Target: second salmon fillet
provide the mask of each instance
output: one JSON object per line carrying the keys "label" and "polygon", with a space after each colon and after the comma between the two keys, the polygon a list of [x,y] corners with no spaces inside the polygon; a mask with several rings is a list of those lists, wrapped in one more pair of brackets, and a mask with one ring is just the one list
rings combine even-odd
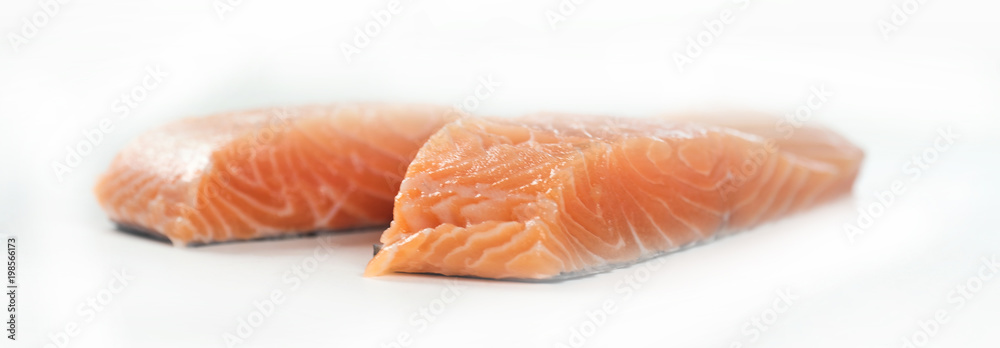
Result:
{"label": "second salmon fillet", "polygon": [[387,224],[391,219],[393,200],[408,164],[426,139],[456,115],[450,109],[431,106],[405,105],[352,104],[257,110],[181,120],[144,134],[127,146],[115,159],[95,188],[98,201],[113,221],[129,229],[165,237],[177,245],[199,244],[300,234],[313,231],[343,229]]}
{"label": "second salmon fillet", "polygon": [[491,278],[549,279],[582,275],[608,270],[751,227],[850,192],[863,156],[862,151],[833,132],[820,128],[780,129],[772,122],[729,125],[654,120],[549,115],[516,120],[464,118],[447,125],[425,144],[408,170],[394,207],[394,221],[380,239],[384,245],[370,262],[365,275],[374,276],[394,272],[430,273]]}

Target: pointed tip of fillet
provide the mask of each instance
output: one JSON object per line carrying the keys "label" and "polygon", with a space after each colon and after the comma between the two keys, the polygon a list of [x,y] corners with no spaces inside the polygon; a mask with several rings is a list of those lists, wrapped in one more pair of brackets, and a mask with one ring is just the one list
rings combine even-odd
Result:
{"label": "pointed tip of fillet", "polygon": [[393,253],[389,249],[392,245],[374,244],[374,256],[369,262],[365,269],[364,276],[367,277],[376,277],[392,273],[389,266],[391,262],[392,257],[387,254]]}
{"label": "pointed tip of fillet", "polygon": [[414,256],[413,252],[421,245],[426,237],[424,234],[416,233],[395,242],[376,245],[377,251],[373,258],[369,261],[364,274],[365,277],[373,277],[385,275],[400,271],[407,271],[404,265]]}
{"label": "pointed tip of fillet", "polygon": [[392,273],[387,266],[386,262],[382,259],[381,261],[377,254],[376,257],[371,260],[366,267],[363,276],[366,277],[375,277],[382,276],[387,274]]}

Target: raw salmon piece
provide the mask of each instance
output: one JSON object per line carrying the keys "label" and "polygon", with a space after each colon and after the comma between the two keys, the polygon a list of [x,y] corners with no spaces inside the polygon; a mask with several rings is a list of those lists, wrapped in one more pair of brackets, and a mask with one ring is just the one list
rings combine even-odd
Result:
{"label": "raw salmon piece", "polygon": [[140,136],[117,155],[107,172],[100,178],[95,190],[98,201],[113,221],[129,229],[164,236],[177,246],[300,234],[313,231],[343,229],[386,224],[391,220],[392,203],[407,166],[426,139],[457,114],[449,109],[431,106],[403,105],[352,104],[247,111],[180,120]]}
{"label": "raw salmon piece", "polygon": [[396,272],[431,273],[489,278],[548,279],[577,276],[609,270],[764,223],[850,192],[863,157],[862,151],[833,132],[824,129],[783,127],[775,122],[734,124],[730,127],[677,121],[548,115],[515,120],[466,118],[450,123],[428,140],[411,164],[397,196],[392,226],[381,235],[382,247],[366,267],[367,277]]}

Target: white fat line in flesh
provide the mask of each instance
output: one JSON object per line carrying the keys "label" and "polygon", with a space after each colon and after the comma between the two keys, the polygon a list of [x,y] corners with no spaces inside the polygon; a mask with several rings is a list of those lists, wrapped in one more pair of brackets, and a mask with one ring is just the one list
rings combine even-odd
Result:
{"label": "white fat line in flesh", "polygon": [[808,180],[809,172],[799,167],[793,167],[792,171],[802,174],[797,176],[800,178],[794,182],[796,182],[792,188],[789,195],[785,198],[785,202],[768,217],[772,218],[780,216],[788,212],[802,188]]}
{"label": "white fat line in flesh", "polygon": [[[623,215],[626,225],[627,225],[638,248],[639,254],[642,255],[650,252],[645,246],[645,242],[641,241],[635,228],[631,221],[628,217]],[[668,240],[669,244],[674,244]]]}
{"label": "white fat line in flesh", "polygon": [[[736,201],[732,206],[733,210],[737,210],[747,206],[751,206],[756,204],[755,200],[761,193],[767,183],[766,179],[772,175],[778,165],[778,159],[771,158],[767,160],[738,187],[736,192],[743,192],[742,200]],[[748,186],[753,191],[747,190]]]}
{"label": "white fat line in flesh", "polygon": [[[501,178],[491,183],[491,186],[499,186],[508,182],[514,179],[518,179],[522,177],[526,177],[531,178],[541,166],[548,165],[544,161],[540,161],[531,167],[520,169],[512,169],[510,168],[522,163],[509,163],[495,164],[486,173],[477,173],[478,176],[487,177],[495,176],[495,172],[504,171],[510,175],[502,175]],[[513,175],[515,171],[519,172],[517,176]]]}
{"label": "white fat line in flesh", "polygon": [[[652,199],[661,203],[661,204],[674,219],[689,228],[694,233],[702,238],[706,237],[700,230],[700,229],[688,222],[680,218],[666,202],[660,196],[651,196]],[[624,162],[628,167],[629,170],[638,176],[643,178],[651,184],[659,184],[644,177],[631,160],[629,156],[624,156]],[[638,204],[637,200],[637,206],[642,206],[642,204]],[[635,200],[634,196],[631,197]]]}
{"label": "white fat line in flesh", "polygon": [[[528,131],[529,135],[529,139],[528,142],[537,144],[538,143],[536,140],[536,132],[535,132],[531,130]],[[558,133],[555,135],[558,136]]]}
{"label": "white fat line in flesh", "polygon": [[[575,180],[570,180],[565,186],[565,188],[560,188],[560,196],[562,204],[558,204],[560,216],[564,216],[576,226],[582,229],[583,225],[574,216],[577,214],[572,214],[566,210],[567,205],[567,196],[571,198],[584,211],[578,214],[585,215],[591,215],[604,220],[603,214],[597,211],[590,209],[580,198],[581,195],[590,193],[589,191],[583,190],[584,191],[578,190]],[[599,208],[600,203],[596,203],[594,208]],[[573,192],[574,194],[570,195],[566,194],[566,192]]]}
{"label": "white fat line in flesh", "polygon": [[[724,212],[717,210],[708,208],[696,203],[689,199],[685,196],[679,193],[675,194],[674,193],[674,197],[678,197],[684,202],[689,204],[696,209],[700,209],[709,213],[713,215],[718,219],[720,219]],[[708,231],[707,236],[699,227],[699,234],[706,238],[711,236],[716,231]]]}
{"label": "white fat line in flesh", "polygon": [[[277,232],[268,230],[266,225],[247,215],[242,209],[238,209],[228,200],[223,197],[221,193],[216,195],[216,202],[221,202],[238,217],[241,221],[245,223],[250,227],[255,229],[255,237],[267,236],[276,234]],[[259,201],[255,198],[248,195],[231,184],[235,180],[246,183],[243,177],[231,175],[228,181],[219,180],[218,185],[220,189],[225,188],[234,198],[238,197],[250,205],[258,209],[266,211],[273,211],[275,207]],[[285,216],[291,213],[295,212],[295,208],[288,200],[284,200],[283,206],[275,212],[279,215]],[[283,160],[286,168],[293,168],[291,165],[293,160],[291,154],[287,153],[282,153],[282,160],[272,156],[273,161]],[[224,220],[219,221],[226,225],[227,240],[234,238],[231,226]],[[289,170],[285,173],[291,172],[293,177],[291,182],[302,182],[293,170]],[[282,186],[290,188],[289,181],[281,180],[286,182]],[[280,167],[277,162],[272,162],[276,168]]]}
{"label": "white fat line in flesh", "polygon": [[349,163],[351,164],[354,173],[361,173],[365,172],[368,166],[366,163],[366,159],[364,159],[356,152],[352,152],[348,155]]}
{"label": "white fat line in flesh", "polygon": [[[633,203],[635,207],[641,210],[643,216],[649,221],[650,225],[657,229],[659,235],[663,237],[668,243],[672,247],[678,246],[674,240],[670,239],[669,234],[665,233],[656,221],[652,219],[652,216],[643,204],[637,200],[630,190],[625,188],[623,183],[624,192],[631,198]],[[629,218],[627,214],[623,216],[627,221]],[[670,219],[677,220],[672,218]]]}
{"label": "white fat line in flesh", "polygon": [[[393,197],[385,195],[385,192],[377,192],[362,186],[358,186],[356,180],[344,180],[349,182],[348,188],[344,190],[337,198],[338,193],[332,185],[326,185],[326,181],[322,180],[314,170],[309,173],[316,178],[316,181],[323,183],[320,188],[326,188],[325,192],[330,193],[329,197],[339,203],[348,201],[351,194],[358,193],[367,194],[373,197],[391,202],[393,202]],[[371,222],[371,217],[366,215],[367,211],[363,211],[355,206],[345,204],[340,206],[341,213],[349,213],[353,216],[367,222]],[[326,163],[322,163],[321,166],[326,169],[331,175],[335,176],[339,175],[337,170]]]}
{"label": "white fat line in flesh", "polygon": [[167,239],[175,246],[184,246],[191,242],[197,242],[196,238],[200,236],[193,234],[199,232],[194,227],[193,218],[197,218],[204,222],[204,220],[201,213],[195,213],[193,209],[188,205],[181,203],[175,203],[175,204],[180,212],[178,217],[175,217],[173,222],[174,230],[178,230],[187,225],[192,233],[192,241],[183,241],[176,239],[172,236],[168,236],[166,232],[171,225],[169,221],[163,224],[162,228],[147,228],[147,233],[154,236],[159,236]]}
{"label": "white fat line in flesh", "polygon": [[[566,214],[564,210],[565,205],[560,205],[556,202],[546,199],[548,201],[560,209],[560,210],[554,218],[553,224],[560,224],[564,235],[569,239],[570,245],[568,246],[564,246],[568,253],[567,255],[576,255],[579,259],[581,263],[586,264],[585,256],[589,256],[591,260],[600,259],[604,259],[589,249],[588,249],[586,244],[581,241],[576,234],[570,233],[568,228],[559,220],[559,216]],[[559,195],[561,198],[566,194],[558,187],[555,189],[560,190]],[[535,201],[541,201],[541,198],[535,198]],[[580,231],[588,231],[584,228],[581,228]]]}
{"label": "white fat line in flesh", "polygon": [[[462,245],[449,251],[442,260],[446,260],[449,256],[457,254],[470,250],[474,251],[473,247],[479,240],[487,240],[495,235],[500,234],[502,229],[511,224],[516,224],[516,222],[511,221],[501,223],[489,230],[482,230],[475,233],[471,233]],[[467,231],[472,227],[460,227],[456,226],[455,229],[459,229],[463,231]],[[483,248],[479,254],[482,255],[491,248]],[[503,245],[511,243],[513,239],[508,239]],[[432,227],[431,230],[428,234],[432,233],[438,229]]]}
{"label": "white fat line in flesh", "polygon": [[[684,129],[667,128],[663,128],[659,127],[653,128],[654,132],[649,136],[665,140],[669,139],[674,140],[694,139],[695,135],[690,129],[690,125],[686,125]],[[644,132],[649,130],[649,129],[644,128],[640,130]],[[701,132],[701,135],[707,134],[707,132]]]}
{"label": "white fat line in flesh", "polygon": [[[583,173],[583,182],[589,184],[594,182],[587,162],[584,162],[581,166]],[[603,212],[601,211],[601,207],[599,203],[595,202],[594,210],[588,208],[587,212],[599,217],[603,217]],[[580,203],[581,206],[586,207],[586,206],[579,198],[580,194],[588,193],[590,192],[577,190],[575,181],[571,182],[574,192],[578,192],[575,196]],[[607,166],[609,153],[610,149],[605,149],[604,157],[602,162]],[[572,151],[574,151],[582,158],[586,158],[582,150],[577,148]]]}
{"label": "white fat line in flesh", "polygon": [[730,168],[726,170],[725,176],[716,182],[712,188],[712,190],[720,194],[721,198],[727,201],[726,197],[727,193],[724,192],[723,188],[727,186],[729,182],[735,178],[733,175],[733,170]]}
{"label": "white fat line in flesh", "polygon": [[[266,190],[270,190],[271,188],[267,186],[267,182],[264,178],[260,168],[259,161],[253,160],[248,160],[247,163],[249,163],[251,176],[246,177],[246,183],[253,187],[260,188]],[[273,166],[276,160],[274,153],[276,151],[264,151],[263,155],[258,152],[258,156],[267,156],[267,158]]]}
{"label": "white fat line in flesh", "polygon": [[[533,199],[530,199],[514,208],[515,211],[527,204],[539,205],[547,201],[551,206],[559,207],[559,211],[555,212],[552,224],[560,224],[564,232],[569,230],[561,220],[561,217],[565,217],[574,223],[580,226],[565,210],[565,194],[560,187],[559,195],[562,199],[562,205],[555,202],[540,195]],[[577,258],[579,262],[584,262],[581,255],[576,248],[572,248],[572,245],[568,246],[564,244],[556,238],[551,239],[569,259]],[[536,216],[528,219],[523,223],[527,226],[538,226],[538,228],[542,228],[547,235],[554,236],[549,224],[540,221],[541,216]],[[575,244],[581,244],[573,235]],[[569,235],[569,233],[564,234]]]}
{"label": "white fat line in flesh", "polygon": [[773,139],[752,133],[748,133],[734,128],[722,127],[712,127],[712,130],[719,133],[732,136],[738,138],[742,139],[750,143],[761,145]]}
{"label": "white fat line in flesh", "polygon": [[[619,234],[615,234],[618,240],[615,244],[604,243],[604,239],[594,233],[590,233],[588,229],[584,228],[582,224],[574,219],[572,214],[567,211],[566,197],[565,190],[560,190],[562,194],[558,195],[562,198],[562,204],[556,203],[556,205],[559,209],[559,213],[558,215],[571,222],[576,226],[578,230],[585,231],[596,240],[614,248],[620,248],[625,246],[626,244],[623,237]],[[572,180],[568,186],[573,187]],[[585,207],[581,200],[579,205]]]}
{"label": "white fat line in flesh", "polygon": [[[555,236],[552,227],[548,224],[542,223],[538,223],[549,236],[553,236],[551,240],[566,256],[566,260],[560,260],[564,264],[569,263],[569,267],[577,268],[584,267],[588,264],[588,260],[595,260],[600,258],[582,246],[574,236],[566,239],[554,238]],[[564,226],[560,226],[564,235],[568,236],[571,234],[566,231]],[[585,258],[587,256],[591,257],[589,259]]]}
{"label": "white fat line in flesh", "polygon": [[813,189],[811,194],[810,194],[805,198],[800,206],[805,207],[811,206],[818,197],[835,183],[839,180],[834,176],[830,176],[825,180],[821,180],[822,184],[812,186]]}
{"label": "white fat line in flesh", "polygon": [[[120,197],[127,194],[131,197],[131,194],[126,189],[127,187],[136,185],[135,182],[141,180],[136,178],[143,174],[143,172],[139,170],[130,168],[118,169],[119,175],[109,176],[110,173],[103,174],[105,182],[104,187],[111,187],[115,188],[108,197],[106,201],[111,210],[117,213],[118,209],[121,205],[119,201]],[[119,167],[117,163],[113,163],[112,168]]]}
{"label": "white fat line in flesh", "polygon": [[[433,241],[429,249],[424,255],[437,255],[437,250],[442,242],[453,238],[458,240],[458,236],[468,229],[463,227],[455,226],[437,238],[437,239]],[[423,230],[429,230],[441,233],[438,228],[427,228]],[[449,250],[443,252],[450,254]]]}
{"label": "white fat line in flesh", "polygon": [[814,175],[810,171],[799,168],[797,170],[802,173],[802,184],[797,186],[795,191],[792,194],[788,202],[788,206],[785,210],[784,213],[792,212],[799,208],[803,207],[803,203],[809,191],[806,183],[810,182]]}
{"label": "white fat line in flesh", "polygon": [[[421,192],[421,196],[429,196],[438,193],[450,193],[455,196],[475,198],[480,197],[484,197],[488,200],[504,201],[509,200],[533,200],[535,196],[520,193],[514,194],[495,188],[493,184],[477,183],[475,187],[470,187],[466,185],[450,184],[432,178],[426,173],[419,173],[411,178],[422,186],[417,189]],[[406,185],[405,189],[415,189],[410,185]],[[445,189],[446,184],[448,189]]]}
{"label": "white fat line in flesh", "polygon": [[[685,186],[696,190],[709,191],[716,190],[726,181],[718,181],[710,187],[703,187],[691,181],[686,180],[685,181],[686,177],[681,175],[666,175],[665,173],[664,178],[668,179]],[[727,175],[732,172],[732,169],[727,170]],[[711,174],[707,175],[702,175],[702,177],[710,177]],[[717,164],[716,167],[720,167]],[[714,174],[714,168],[713,171]]]}
{"label": "white fat line in flesh", "polygon": [[[156,176],[144,174],[141,170],[126,169],[125,172],[133,177],[126,179],[117,180],[109,187],[117,187],[112,192],[111,197],[107,200],[109,205],[119,217],[124,217],[126,212],[121,211],[128,205],[124,203],[130,202],[136,197],[134,194],[138,187],[144,184],[150,180],[154,180]],[[121,185],[123,181],[127,185],[123,187]],[[141,201],[136,204],[141,206]],[[122,199],[123,195],[128,198]]]}
{"label": "white fat line in flesh", "polygon": [[782,153],[782,155],[789,163],[793,163],[799,166],[807,168],[817,172],[824,172],[834,174],[840,173],[839,167],[833,164],[824,161],[811,159],[806,157],[799,156],[792,153]]}
{"label": "white fat line in flesh", "polygon": [[[407,157],[378,147],[373,146],[374,143],[370,141],[365,141],[348,132],[343,131],[335,126],[326,128],[330,130],[323,133],[333,133],[328,139],[336,139],[334,141],[339,141],[339,139],[347,139],[352,140],[352,143],[356,143],[371,149],[388,157],[399,161],[406,162],[410,161]],[[330,149],[323,145],[332,140],[321,140],[314,138],[314,137],[311,131],[301,130],[299,133],[303,138],[314,144],[316,148],[320,149],[325,153],[334,155],[338,155],[340,154],[330,152]]]}
{"label": "white fat line in flesh", "polygon": [[379,255],[386,253],[388,258],[387,265],[391,265],[395,259],[399,246],[408,244],[419,235],[426,235],[436,230],[433,228],[426,228],[408,235],[403,235],[401,239],[383,245],[378,251]]}
{"label": "white fat line in flesh", "polygon": [[746,206],[756,204],[755,201],[756,197],[760,195],[767,183],[766,179],[773,175],[775,170],[778,165],[778,158],[770,158],[749,178],[738,188],[738,191],[742,191],[749,185],[753,184],[753,192],[746,192],[742,199],[731,206],[731,210],[735,211],[739,210]]}
{"label": "white fat line in flesh", "polygon": [[211,202],[205,201],[205,207],[209,213],[213,215],[215,219],[222,227],[223,231],[218,231],[215,227],[208,229],[206,234],[203,235],[204,239],[203,242],[208,242],[212,240],[223,240],[223,238],[215,238],[215,235],[225,231],[225,236],[224,240],[231,240],[233,236],[232,229],[219,212],[215,205],[219,200]]}
{"label": "white fat line in flesh", "polygon": [[[577,236],[566,229],[565,226],[559,226],[563,229],[561,231],[569,245],[559,243],[567,253],[569,257],[575,257],[580,264],[584,265],[588,264],[588,260],[600,260],[604,258],[589,250],[587,247]],[[559,238],[554,238],[555,242],[559,242]],[[550,236],[552,234],[551,229],[549,229]]]}
{"label": "white fat line in flesh", "polygon": [[[195,209],[188,205],[181,203],[179,208],[181,212],[181,216],[186,218],[178,218],[178,220],[191,226],[192,235],[202,232],[194,229],[196,225],[194,220],[197,219],[201,224],[205,228],[211,228],[208,222],[204,216],[204,213]],[[164,231],[162,229],[159,233],[165,236]]]}
{"label": "white fat line in flesh", "polygon": [[157,192],[155,197],[148,201],[145,213],[140,215],[141,224],[147,226],[151,225],[151,218],[155,216],[160,218],[162,228],[164,229],[170,225],[171,220],[167,218],[166,209],[167,208],[161,193]]}
{"label": "white fat line in flesh", "polygon": [[[299,192],[306,204],[312,216],[314,223],[317,222],[322,214],[317,204],[321,203],[319,199],[311,195],[314,193],[312,189],[299,187],[294,190]],[[305,168],[311,168],[310,163],[306,161],[301,148],[297,148],[289,151],[293,153],[289,157],[293,157]],[[322,183],[324,182],[315,170],[306,170],[301,175],[311,177],[314,182]],[[346,201],[353,189],[354,183],[351,182],[348,192],[344,194],[344,200]],[[301,183],[304,181],[296,180],[297,183]]]}
{"label": "white fat line in flesh", "polygon": [[438,220],[441,221],[450,223],[461,224],[461,219],[453,213],[451,208],[457,205],[453,202],[461,197],[452,195],[448,197],[440,199],[437,203],[433,204],[428,210],[433,213]]}
{"label": "white fat line in flesh", "polygon": [[[517,244],[517,242],[529,239],[531,229],[525,224],[521,224],[523,228],[515,228],[516,232],[513,238],[506,238],[505,242],[499,245],[496,245],[482,249],[477,259],[470,264],[467,264],[467,267],[474,269],[482,265],[482,264],[490,255],[500,253],[507,251],[509,246]],[[502,235],[506,223],[497,226],[490,230],[494,231],[493,235]],[[471,236],[468,241],[472,241]],[[477,233],[476,235],[483,234],[481,233]],[[512,259],[515,257],[511,257],[508,259]],[[531,247],[528,248],[530,251]]]}
{"label": "white fat line in flesh", "polygon": [[[710,169],[708,173],[701,171],[703,170],[695,169],[689,160],[688,156],[684,155],[683,149],[695,145],[687,144],[682,144],[678,146],[677,155],[678,159],[687,167],[687,169],[704,177],[711,173]],[[698,154],[691,157],[697,156],[701,156]],[[715,160],[718,161],[718,159]]]}
{"label": "white fat line in flesh", "polygon": [[[709,192],[718,191],[721,186],[726,182],[725,180],[717,181],[712,187],[703,187],[690,181],[684,180],[684,176],[670,175],[661,171],[662,177],[665,180],[669,180],[675,183],[689,188],[695,190]],[[639,172],[629,158],[627,160],[633,171],[639,174],[639,176],[645,179],[652,184],[670,185],[670,183],[654,181]],[[708,211],[714,211],[712,208],[696,203],[685,196],[682,196],[683,199],[693,205]],[[718,163],[722,160],[722,156],[718,156],[713,168],[719,168]],[[731,176],[731,172],[727,171],[727,177]],[[715,169],[710,172],[714,173]]]}
{"label": "white fat line in flesh", "polygon": [[680,222],[689,229],[702,239],[708,238],[701,229],[692,223],[684,219],[680,216],[674,212],[674,211],[667,202],[660,197],[654,197],[654,199],[662,204],[667,210],[670,215],[674,217],[674,219]]}
{"label": "white fat line in flesh", "polygon": [[[248,216],[243,210],[235,208],[236,206],[232,204],[230,200],[226,199],[220,194],[215,201],[217,203],[225,207],[242,222],[252,228],[257,228],[255,232],[257,237],[262,236],[260,228],[259,228],[262,224],[258,222],[252,217]],[[226,225],[227,236],[226,240],[231,240],[234,236],[233,230],[226,221],[221,221]],[[235,191],[230,188],[230,193]]]}
{"label": "white fat line in flesh", "polygon": [[[559,208],[560,215],[567,217],[568,221],[572,221],[578,226],[580,226],[579,230],[583,231],[600,243],[615,248],[623,248],[626,244],[623,237],[618,233],[612,233],[613,237],[617,237],[617,243],[611,244],[606,242],[601,236],[596,233],[592,233],[590,229],[583,228],[581,224],[573,219],[571,215],[566,211],[565,199],[563,199],[563,204],[557,205]],[[563,193],[560,197],[566,197]]]}
{"label": "white fat line in flesh", "polygon": [[[621,169],[628,169],[636,176],[640,178],[653,185],[662,184],[662,182],[654,180],[646,176],[643,172],[639,170],[635,163],[632,160],[631,156],[624,154],[621,156],[619,156],[627,167]],[[612,152],[609,156],[615,156],[614,152]]]}
{"label": "white fat line in flesh", "polygon": [[[721,216],[724,212],[711,207],[706,206],[698,202],[697,202],[678,192],[672,195],[678,197],[685,202],[696,208],[701,209],[705,211],[713,214],[717,216]],[[702,190],[710,194],[714,190]]]}
{"label": "white fat line in flesh", "polygon": [[[175,230],[179,229],[186,228],[191,231],[195,231],[194,229],[194,225],[191,221],[190,219],[186,219],[180,218],[179,217],[175,219],[174,226]],[[155,234],[163,235],[162,233],[156,232]],[[169,226],[169,224],[166,225]],[[173,242],[173,240],[170,241]]]}
{"label": "white fat line in flesh", "polygon": [[[259,161],[249,161],[252,168],[253,168],[254,180],[257,183],[250,186],[262,188],[265,191],[280,191],[283,184],[279,183],[272,185],[268,185],[263,173],[261,171]],[[276,151],[267,151],[267,161],[274,172],[278,172],[278,159]],[[277,175],[276,173],[271,175]]]}
{"label": "white fat line in flesh", "polygon": [[[515,256],[510,258],[504,265],[505,270],[509,269],[509,265],[518,257],[522,255],[529,254],[533,252],[543,253],[548,254],[551,258],[555,260],[560,261],[560,269],[565,269],[565,264],[561,262],[561,260],[547,248],[543,245],[541,241],[537,241],[524,252]],[[539,273],[535,273],[536,276],[548,276],[548,275]]]}
{"label": "white fat line in flesh", "polygon": [[404,155],[396,153],[388,149],[378,146],[376,146],[382,142],[367,140],[367,141],[359,137],[354,134],[340,129],[336,127],[332,127],[331,130],[335,133],[337,133],[337,137],[333,139],[345,138],[350,139],[367,148],[373,150],[377,153],[381,153],[400,162],[407,162],[409,159]]}
{"label": "white fat line in flesh", "polygon": [[[241,198],[252,206],[261,210],[272,211],[277,210],[277,214],[284,215],[294,212],[294,207],[286,200],[280,208],[270,204],[266,204],[249,195],[233,186],[231,182],[238,181],[245,184],[250,184],[243,176],[232,175],[228,175],[229,180],[215,180],[216,188],[217,191],[215,195],[216,201],[224,201],[222,193],[224,191],[233,196]],[[233,209],[238,211],[238,209]]]}
{"label": "white fat line in flesh", "polygon": [[767,186],[772,188],[767,194],[766,202],[761,207],[763,208],[756,210],[759,212],[750,220],[748,220],[748,226],[754,226],[761,222],[761,219],[768,211],[772,207],[777,196],[783,187],[792,171],[795,167],[790,163],[785,163],[786,168],[780,175],[780,177],[776,177],[770,178]]}
{"label": "white fat line in flesh", "polygon": [[[347,201],[350,195],[357,192],[365,193],[375,198],[392,201],[393,196],[362,186],[358,186],[356,180],[352,180],[345,176],[341,176],[339,168],[333,168],[330,163],[319,163],[330,175],[342,178],[350,183],[340,198],[333,197],[338,201]],[[368,171],[373,175],[377,175],[386,178],[399,176],[393,173],[383,172],[378,172],[367,170],[362,170],[357,172]],[[366,221],[371,219],[355,209],[346,209],[353,215]],[[310,175],[318,182],[325,183],[327,182],[314,171],[310,171]],[[332,186],[328,186],[328,192],[335,193]]]}
{"label": "white fat line in flesh", "polygon": [[764,202],[756,201],[749,206],[758,207],[759,213],[747,222],[749,226],[753,226],[763,221],[764,217],[771,215],[771,208],[774,206],[779,194],[788,182],[789,178],[795,170],[795,166],[779,158],[775,165],[775,169],[783,163],[786,167],[784,171],[777,174],[778,176],[766,178],[760,186],[759,194],[764,195]]}
{"label": "white fat line in flesh", "polygon": [[[395,195],[390,193],[388,194],[382,191],[374,190],[365,186],[358,186],[357,191],[366,193],[374,197],[385,200],[394,201]],[[327,161],[321,161],[320,166],[333,176],[339,176],[342,171],[337,168],[333,167],[331,162]],[[402,178],[398,174],[390,172],[383,172],[369,171],[372,175],[376,175],[384,177],[388,180],[398,178],[401,182]],[[357,181],[352,181],[350,182],[354,183]]]}
{"label": "white fat line in flesh", "polygon": [[[584,260],[576,253],[570,250],[570,246],[565,245],[562,241],[557,238],[550,238],[549,240],[562,252],[566,255],[566,259],[564,260],[558,257],[553,257],[560,262],[562,269],[569,269],[566,267],[572,267],[574,268],[579,267],[578,262],[581,265],[585,264]],[[548,236],[554,236],[552,229],[552,226],[537,219],[533,219],[526,222],[525,225],[530,228],[534,228],[536,227],[542,230],[541,234]],[[566,265],[568,261],[570,264]],[[549,250],[551,254],[553,252]]]}
{"label": "white fat line in flesh", "polygon": [[711,235],[716,236],[730,229],[730,220],[732,211],[728,210],[725,210],[722,216],[720,221],[719,228],[715,231]]}
{"label": "white fat line in flesh", "polygon": [[[322,217],[317,216],[315,227],[320,228],[327,226],[337,214],[341,212],[342,207],[345,203],[346,199],[337,199],[335,194],[330,186],[326,185],[320,185],[319,191],[323,196],[330,197],[335,202],[333,207]],[[353,182],[347,191],[352,193],[353,187]],[[346,197],[350,194],[348,193],[343,196]]]}
{"label": "white fat line in flesh", "polygon": [[[137,188],[133,187],[126,190],[129,192],[129,197],[125,202],[142,197],[144,192],[148,191],[150,187],[162,183],[154,176],[148,176],[143,180],[137,181],[144,183],[139,187]],[[139,209],[131,214],[136,221],[148,215],[148,208],[149,202],[143,201],[136,201],[135,204],[129,204],[130,207],[136,207],[145,205],[146,208]],[[119,206],[125,207],[126,203]]]}

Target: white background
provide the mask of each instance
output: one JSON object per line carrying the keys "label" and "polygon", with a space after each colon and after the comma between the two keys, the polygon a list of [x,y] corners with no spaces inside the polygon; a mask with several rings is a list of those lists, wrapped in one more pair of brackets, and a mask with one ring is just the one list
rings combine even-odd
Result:
{"label": "white background", "polygon": [[[506,347],[570,345],[571,330],[585,328],[587,347],[730,347],[734,341],[757,347],[900,347],[940,310],[949,316],[925,345],[936,347],[996,347],[1000,341],[1000,277],[994,277],[960,309],[949,300],[950,292],[975,278],[983,257],[1000,254],[997,207],[1000,139],[1000,22],[995,1],[924,1],[887,39],[878,28],[903,1],[750,1],[745,8],[732,1],[583,1],[553,28],[544,13],[559,10],[559,1],[403,1],[402,10],[348,62],[341,50],[387,1],[244,0],[220,18],[211,0],[144,2],[117,0],[69,1],[16,50],[10,39],[43,8],[37,1],[4,1],[0,14],[0,233],[19,237],[19,348],[60,342],[67,323],[79,325],[67,347],[215,347],[275,289],[286,298],[238,347],[311,346],[378,347],[407,332],[413,347],[472,346]],[[671,256],[626,298],[620,283],[649,270],[649,263],[577,280],[540,284],[458,279],[461,295],[441,308],[447,277],[424,276],[360,277],[380,231],[331,236],[333,251],[296,289],[282,278],[313,254],[318,238],[233,244],[183,249],[114,231],[91,194],[95,178],[126,143],[143,131],[180,117],[253,107],[361,100],[454,104],[472,94],[483,76],[501,83],[475,112],[504,115],[544,110],[639,116],[694,108],[750,108],[788,115],[806,102],[811,87],[823,87],[833,94],[807,121],[839,130],[868,153],[854,196],[746,233]],[[897,179],[907,187],[853,243],[843,228]],[[106,117],[114,129],[61,180],[51,168]],[[674,57],[727,8],[734,17],[682,73]],[[111,107],[117,98],[140,85],[148,66],[170,74],[122,120]],[[912,157],[932,148],[939,131],[950,128],[962,136],[916,177],[903,169]],[[756,338],[745,323],[766,313],[782,288],[799,297]],[[103,292],[120,269],[133,279],[97,314],[89,317],[78,308]],[[618,310],[595,324],[586,314],[613,300]],[[435,321],[424,327],[410,318],[429,305],[436,309]]]}

